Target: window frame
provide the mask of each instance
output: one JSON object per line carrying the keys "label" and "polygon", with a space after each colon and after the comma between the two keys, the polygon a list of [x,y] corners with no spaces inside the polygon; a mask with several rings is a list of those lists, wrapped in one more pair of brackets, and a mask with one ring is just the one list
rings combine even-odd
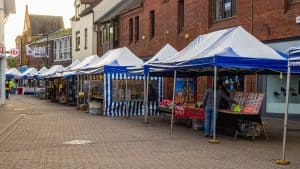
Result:
{"label": "window frame", "polygon": [[80,51],[80,30],[78,31],[76,31],[75,34],[75,51]]}
{"label": "window frame", "polygon": [[135,19],[135,41],[138,41],[139,39],[140,29],[140,25],[139,16],[136,16]]}
{"label": "window frame", "polygon": [[88,39],[88,32],[87,28],[84,29],[85,43],[84,41],[85,45],[84,49],[86,49],[84,50],[88,49],[88,44],[87,46],[88,42],[87,43]]}
{"label": "window frame", "polygon": [[185,13],[185,3],[184,5],[185,1],[183,0],[178,0],[178,6],[177,13],[178,11],[177,20],[178,23],[177,28],[177,32],[180,33],[184,31]]}
{"label": "window frame", "polygon": [[151,10],[150,13],[150,20],[149,18],[150,23],[149,26],[150,28],[149,31],[150,29],[149,34],[150,39],[154,38],[155,36],[155,10]]}
{"label": "window frame", "polygon": [[128,28],[129,33],[128,37],[129,35],[129,43],[130,45],[133,41],[134,37],[133,38],[134,34],[134,29],[133,31],[134,27],[133,29],[134,25],[133,26],[134,22],[133,24],[133,18],[130,18],[128,23],[129,27],[128,26],[129,30]]}
{"label": "window frame", "polygon": [[[218,21],[226,19],[228,19],[232,18],[236,16],[236,2],[237,4],[236,0],[212,0],[211,3],[212,12],[211,17],[212,15],[211,20],[214,21]],[[231,3],[230,10],[230,16],[226,16],[226,9],[225,5],[226,1],[229,1]],[[220,5],[221,10],[219,11],[221,15],[219,16],[217,16],[217,1],[221,1],[221,7]]]}

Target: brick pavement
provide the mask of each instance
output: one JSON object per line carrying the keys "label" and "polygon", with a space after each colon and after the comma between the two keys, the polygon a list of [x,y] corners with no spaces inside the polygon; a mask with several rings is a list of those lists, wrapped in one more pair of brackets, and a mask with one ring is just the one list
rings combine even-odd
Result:
{"label": "brick pavement", "polygon": [[[288,159],[292,161],[291,165],[285,167],[274,164],[274,161],[280,157],[281,147],[281,138],[280,131],[281,121],[266,119],[271,125],[270,131],[271,139],[267,141],[263,139],[259,139],[252,141],[241,139],[234,141],[231,137],[219,135],[219,139],[223,142],[217,145],[212,145],[208,143],[208,139],[203,137],[201,132],[190,129],[180,126],[175,126],[175,130],[171,136],[167,122],[161,122],[159,118],[155,117],[150,117],[150,124],[146,126],[142,124],[143,118],[139,117],[128,120],[121,118],[113,118],[89,115],[81,111],[77,111],[72,107],[51,103],[47,101],[42,101],[36,98],[30,97],[18,96],[13,98],[11,104],[18,105],[21,99],[27,107],[23,112],[30,113],[11,126],[9,130],[0,135],[0,168],[7,169],[14,168],[81,168],[99,168],[103,169],[112,168],[148,169],[177,168],[222,168],[226,169],[237,168],[300,168],[300,135],[299,131],[289,131],[288,140]],[[67,145],[62,143],[72,140],[88,140],[93,142],[85,145]],[[290,122],[289,128],[300,128],[299,122]]]}

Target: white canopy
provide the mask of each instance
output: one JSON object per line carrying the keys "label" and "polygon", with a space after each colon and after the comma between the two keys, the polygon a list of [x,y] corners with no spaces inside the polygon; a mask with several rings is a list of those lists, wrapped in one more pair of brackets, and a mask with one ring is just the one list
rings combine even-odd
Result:
{"label": "white canopy", "polygon": [[93,56],[90,56],[86,58],[80,63],[76,66],[72,67],[74,68],[69,69],[69,71],[74,71],[84,69],[92,64],[93,64],[99,61],[100,59],[100,57],[96,55],[91,55]]}
{"label": "white canopy", "polygon": [[64,71],[67,71],[79,65],[80,64],[80,60],[76,59],[73,63],[72,61],[72,64],[71,64],[64,69]]}
{"label": "white canopy", "polygon": [[141,65],[144,63],[142,59],[139,58],[134,54],[126,47],[122,47],[124,48],[120,48],[112,50],[109,51],[104,54],[99,61],[85,68],[88,69],[92,69],[99,68],[105,66],[134,66]]}
{"label": "white canopy", "polygon": [[58,72],[62,72],[64,69],[65,68],[61,65],[53,65],[48,71],[40,75],[43,77],[46,77],[54,75]]}
{"label": "white canopy", "polygon": [[178,52],[174,47],[169,44],[166,44],[158,53],[146,62],[145,63],[145,64],[158,62],[162,60],[164,60],[174,55]]}
{"label": "white canopy", "polygon": [[48,67],[47,69],[44,65],[39,71],[39,74],[42,74],[48,71]]}
{"label": "white canopy", "polygon": [[12,68],[8,70],[4,73],[8,76],[12,76],[14,78],[21,78],[22,77],[22,73],[18,70],[16,68]]}
{"label": "white canopy", "polygon": [[22,75],[25,79],[26,78],[33,78],[33,77],[38,75],[40,73],[35,69],[37,68],[31,68],[27,69],[24,73],[23,71]]}

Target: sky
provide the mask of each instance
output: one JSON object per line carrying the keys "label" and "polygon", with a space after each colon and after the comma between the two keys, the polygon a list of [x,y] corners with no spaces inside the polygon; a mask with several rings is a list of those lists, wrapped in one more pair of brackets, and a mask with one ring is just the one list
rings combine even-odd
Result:
{"label": "sky", "polygon": [[64,20],[65,28],[67,28],[71,27],[71,24],[70,19],[74,14],[74,10],[73,6],[74,0],[15,0],[16,2],[16,14],[11,14],[8,19],[5,25],[5,44],[7,49],[10,49],[15,47],[15,39],[17,35],[21,35],[23,31],[25,14],[25,7],[27,3],[29,10],[29,14],[48,15],[63,16]]}

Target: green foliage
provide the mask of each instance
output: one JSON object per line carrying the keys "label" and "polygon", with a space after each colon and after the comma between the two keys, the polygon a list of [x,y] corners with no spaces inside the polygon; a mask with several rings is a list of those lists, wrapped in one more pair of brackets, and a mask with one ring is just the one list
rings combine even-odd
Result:
{"label": "green foliage", "polygon": [[10,57],[9,57],[6,59],[8,67],[13,68],[17,67],[17,65],[16,58]]}

